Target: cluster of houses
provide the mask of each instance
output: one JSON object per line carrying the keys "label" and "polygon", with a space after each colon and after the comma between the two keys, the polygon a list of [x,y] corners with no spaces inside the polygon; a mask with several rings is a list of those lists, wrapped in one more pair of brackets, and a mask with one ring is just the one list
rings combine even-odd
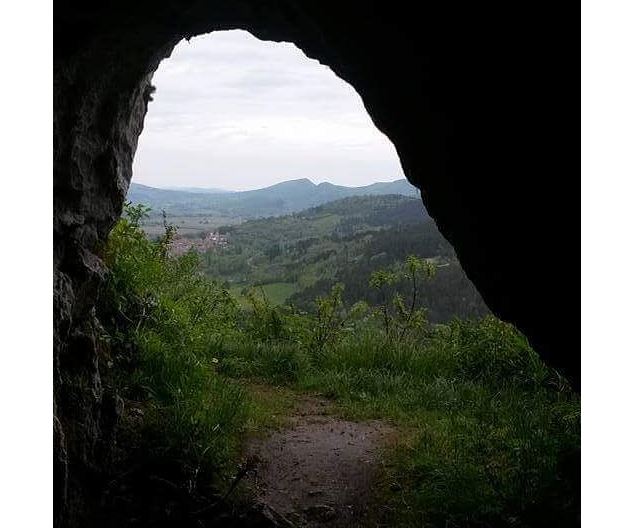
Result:
{"label": "cluster of houses", "polygon": [[204,253],[212,249],[223,248],[228,245],[228,237],[215,231],[210,233],[206,234],[204,238],[189,238],[177,237],[171,242],[170,251],[175,256],[183,255],[192,249],[199,253]]}

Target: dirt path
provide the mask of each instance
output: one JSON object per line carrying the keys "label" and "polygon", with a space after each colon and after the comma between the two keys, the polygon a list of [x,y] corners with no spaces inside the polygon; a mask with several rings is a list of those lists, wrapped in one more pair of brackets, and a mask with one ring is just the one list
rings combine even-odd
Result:
{"label": "dirt path", "polygon": [[377,490],[376,482],[380,472],[380,449],[394,442],[395,432],[389,425],[378,421],[360,422],[345,421],[329,415],[330,405],[327,401],[311,398],[301,398],[288,426],[262,439],[252,442],[248,449],[248,454],[257,461],[257,470],[252,478],[250,485],[260,501],[296,526],[311,527],[359,527],[376,526],[372,521],[379,514],[373,500]]}

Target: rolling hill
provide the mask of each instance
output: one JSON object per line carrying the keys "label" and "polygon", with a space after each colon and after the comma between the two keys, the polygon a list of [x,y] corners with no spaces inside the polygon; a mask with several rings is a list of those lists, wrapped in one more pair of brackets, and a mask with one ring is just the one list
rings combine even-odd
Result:
{"label": "rolling hill", "polygon": [[[429,319],[434,322],[447,322],[455,316],[476,317],[489,313],[475,288],[463,272],[451,246],[442,236],[427,213],[420,199],[395,194],[381,195],[351,196],[287,215],[247,220],[237,225],[223,226],[218,229],[228,240],[227,246],[210,250],[201,255],[202,270],[210,277],[223,282],[240,302],[245,300],[244,294],[254,286],[276,304],[290,303],[304,311],[313,311],[315,297],[326,295],[337,282],[344,285],[343,299],[350,305],[359,300],[377,303],[379,294],[368,287],[371,274],[378,269],[391,269],[411,254],[433,260],[438,267],[436,276],[420,286],[419,303],[427,309]],[[403,297],[407,297],[409,282],[396,285]]]}
{"label": "rolling hill", "polygon": [[380,182],[360,187],[348,187],[325,183],[316,184],[305,178],[283,182],[269,187],[254,190],[234,192],[194,191],[163,189],[132,183],[128,192],[128,200],[134,203],[142,203],[151,207],[156,215],[163,209],[170,216],[184,215],[191,216],[213,214],[221,217],[246,219],[285,215],[321,205],[328,202],[354,196],[395,194],[413,197],[419,197],[419,190],[404,179],[387,182]]}

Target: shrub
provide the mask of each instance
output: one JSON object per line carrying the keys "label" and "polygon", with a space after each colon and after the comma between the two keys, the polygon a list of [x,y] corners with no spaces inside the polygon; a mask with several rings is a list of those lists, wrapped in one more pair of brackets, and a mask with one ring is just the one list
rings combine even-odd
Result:
{"label": "shrub", "polygon": [[[403,264],[395,270],[383,269],[372,272],[369,282],[369,286],[379,291],[382,299],[381,303],[375,307],[375,313],[379,316],[382,323],[386,339],[395,342],[399,342],[424,326],[426,322],[426,314],[424,309],[417,307],[417,298],[421,281],[429,279],[434,276],[436,269],[429,261],[419,258],[414,255],[409,255]],[[408,306],[396,287],[403,278],[408,281],[410,288]]]}
{"label": "shrub", "polygon": [[257,339],[263,341],[276,341],[289,339],[291,335],[283,309],[272,305],[263,289],[257,290],[253,288],[248,290],[246,296],[251,308],[251,312],[247,318],[247,330]]}
{"label": "shrub", "polygon": [[225,340],[236,332],[238,308],[229,293],[217,284],[202,277],[198,271],[198,256],[192,252],[177,258],[169,256],[169,244],[176,231],[167,225],[165,235],[155,242],[148,240],[138,224],[149,211],[142,206],[126,206],[126,216],[120,220],[111,233],[104,255],[110,271],[105,305],[110,311],[107,324],[113,344],[132,344],[137,352],[130,369],[120,369],[120,384],[127,389],[128,397],[144,398],[148,406],[146,425],[149,436],[154,429],[160,433],[162,448],[178,452],[193,468],[203,464],[219,469],[227,463],[241,428],[245,422],[247,409],[245,395],[240,386],[219,374],[217,353]]}
{"label": "shrub", "polygon": [[440,346],[450,346],[456,359],[460,374],[467,379],[477,380],[499,385],[506,384],[539,385],[555,378],[556,374],[548,369],[533,350],[525,337],[511,325],[503,322],[492,316],[488,316],[479,321],[454,320],[449,326],[449,330],[439,342]]}

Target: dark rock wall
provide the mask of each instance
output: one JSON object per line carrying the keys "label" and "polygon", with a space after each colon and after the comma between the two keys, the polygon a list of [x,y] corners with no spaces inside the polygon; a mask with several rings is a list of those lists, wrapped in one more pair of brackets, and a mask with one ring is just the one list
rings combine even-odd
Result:
{"label": "dark rock wall", "polygon": [[[373,121],[395,144],[408,179],[423,190],[423,201],[442,232],[454,246],[464,268],[494,313],[523,329],[539,353],[579,387],[579,33],[579,5],[562,3],[540,10],[524,3],[511,3],[291,0],[155,0],[84,2],[57,0],[54,11],[54,122],[55,424],[56,514],[59,525],[77,525],[91,506],[90,482],[96,482],[107,461],[120,404],[107,382],[107,351],[100,349],[99,324],[92,313],[104,272],[98,250],[120,213],[131,175],[132,162],[151,91],[151,75],[180,39],[215,30],[241,28],[263,39],[292,41],[311,57],[328,65],[359,92]],[[574,311],[574,323],[565,315]]]}

